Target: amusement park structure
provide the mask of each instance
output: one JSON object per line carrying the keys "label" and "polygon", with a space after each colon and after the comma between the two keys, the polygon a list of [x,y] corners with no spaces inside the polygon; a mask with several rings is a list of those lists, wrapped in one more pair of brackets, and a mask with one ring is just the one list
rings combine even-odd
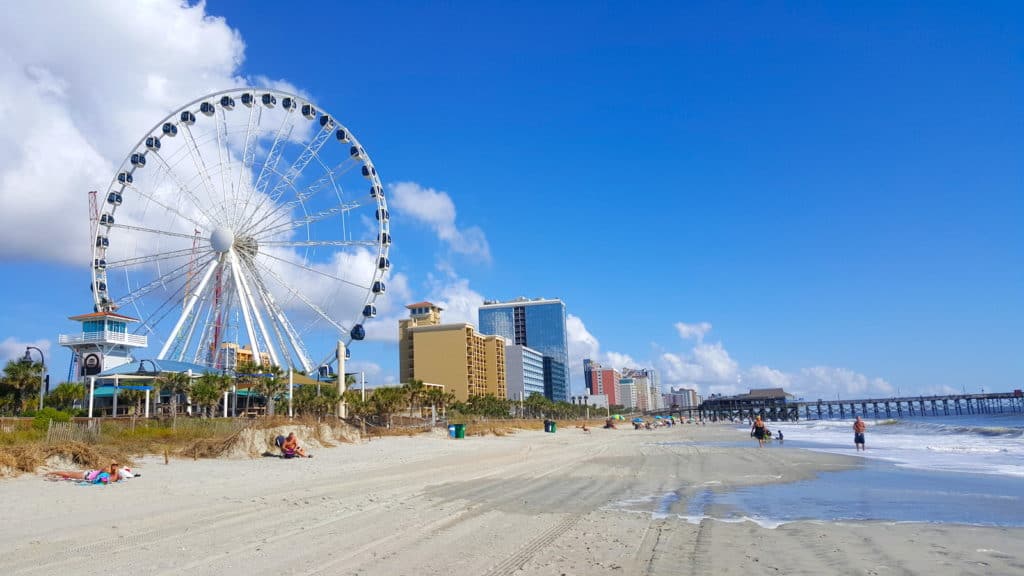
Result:
{"label": "amusement park structure", "polygon": [[241,88],[209,94],[174,111],[147,130],[127,155],[104,193],[90,192],[90,231],[93,313],[72,318],[83,323],[82,335],[61,337],[61,344],[73,348],[72,371],[84,375],[82,362],[88,346],[106,345],[90,363],[90,371],[129,359],[131,347],[151,341],[160,347],[156,358],[227,370],[229,357],[247,352],[256,361],[310,373],[324,363],[334,363],[338,350],[366,337],[365,322],[376,315],[375,300],[386,293],[385,281],[390,269],[390,220],[384,188],[366,148],[344,124],[305,98],[276,90]]}

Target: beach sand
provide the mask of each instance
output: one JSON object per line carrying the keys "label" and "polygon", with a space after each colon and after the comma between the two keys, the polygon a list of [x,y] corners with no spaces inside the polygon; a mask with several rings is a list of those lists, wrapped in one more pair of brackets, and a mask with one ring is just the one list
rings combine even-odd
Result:
{"label": "beach sand", "polygon": [[[446,440],[439,435],[388,438],[316,451],[313,459],[172,460],[144,459],[137,468],[144,476],[106,488],[47,482],[31,474],[0,482],[0,574],[385,574],[507,575],[672,574],[1024,574],[1024,529],[930,524],[793,522],[769,529],[749,521],[685,520],[687,499],[701,490],[804,479],[822,471],[858,466],[858,459],[799,450],[728,446],[746,438],[729,425],[638,431],[630,429],[581,431],[566,425],[555,434],[525,431],[509,436]],[[695,446],[688,441],[722,443]]]}

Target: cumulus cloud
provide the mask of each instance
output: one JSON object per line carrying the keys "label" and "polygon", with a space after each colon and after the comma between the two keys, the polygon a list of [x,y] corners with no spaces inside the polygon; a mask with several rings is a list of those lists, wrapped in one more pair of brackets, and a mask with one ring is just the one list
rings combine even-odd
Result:
{"label": "cumulus cloud", "polygon": [[682,322],[677,322],[674,326],[682,339],[694,339],[698,341],[703,340],[704,336],[712,329],[712,325],[707,322],[701,322],[693,324],[689,324]]}
{"label": "cumulus cloud", "polygon": [[[45,2],[19,5],[17,17],[0,19],[0,119],[4,126],[0,139],[0,257],[7,259],[46,260],[65,263],[85,263],[89,259],[87,190],[102,189],[111,181],[114,170],[138,139],[156,121],[178,105],[210,92],[245,83],[236,73],[243,59],[244,45],[239,35],[220,18],[208,16],[203,3],[191,5],[175,0],[160,0],[137,4],[127,11],[122,4],[95,0],[69,3],[56,10]],[[56,30],[60,39],[39,30]]]}
{"label": "cumulus cloud", "polygon": [[628,355],[612,351],[602,352],[600,342],[586,327],[582,319],[572,314],[567,314],[566,323],[570,377],[576,392],[582,391],[585,385],[583,374],[583,359],[590,359],[600,363],[620,370],[625,367],[637,366],[637,363]]}
{"label": "cumulus cloud", "polygon": [[802,369],[792,377],[793,393],[808,398],[827,398],[838,395],[844,398],[854,398],[875,395],[891,395],[895,388],[883,378],[872,378],[849,369],[825,366],[815,366]]}
{"label": "cumulus cloud", "polygon": [[401,182],[389,185],[391,197],[391,207],[402,214],[429,226],[435,233],[449,248],[452,252],[476,258],[488,263],[491,258],[489,247],[485,234],[479,227],[473,226],[461,229],[456,226],[456,211],[454,203],[448,193],[419,185],[414,182]]}
{"label": "cumulus cloud", "polygon": [[[19,359],[23,357],[27,346],[33,346],[41,349],[46,357],[51,357],[50,352],[52,343],[48,340],[44,339],[33,341],[22,341],[18,340],[13,337],[8,337],[0,342],[0,362],[5,363],[10,360],[15,359]],[[32,353],[32,359],[38,361],[38,354],[34,350]]]}
{"label": "cumulus cloud", "polygon": [[782,388],[789,387],[792,382],[792,377],[779,370],[760,365],[754,365],[747,371],[748,383],[756,386]]}
{"label": "cumulus cloud", "polygon": [[470,287],[468,279],[458,277],[441,279],[431,276],[429,282],[431,286],[428,299],[444,309],[443,318],[445,322],[463,322],[472,324],[476,326],[478,322],[478,311],[484,300],[482,295]]}
{"label": "cumulus cloud", "polygon": [[662,381],[668,383],[678,382],[683,383],[716,384],[720,385],[735,384],[740,373],[738,364],[729,354],[722,344],[719,342],[710,344],[701,343],[696,346],[687,354],[680,354],[665,352],[660,357],[663,374]]}
{"label": "cumulus cloud", "polygon": [[661,370],[663,386],[681,387],[698,389],[702,394],[735,394],[747,392],[751,388],[783,388],[799,397],[811,398],[840,396],[846,398],[877,394],[890,395],[894,387],[882,378],[868,376],[846,368],[823,366],[813,366],[789,372],[763,365],[753,365],[745,370],[730,354],[722,342],[707,343],[702,340],[711,329],[711,323],[688,324],[680,322],[674,325],[682,340],[696,340],[695,344],[684,352],[664,352],[656,359],[656,367]]}

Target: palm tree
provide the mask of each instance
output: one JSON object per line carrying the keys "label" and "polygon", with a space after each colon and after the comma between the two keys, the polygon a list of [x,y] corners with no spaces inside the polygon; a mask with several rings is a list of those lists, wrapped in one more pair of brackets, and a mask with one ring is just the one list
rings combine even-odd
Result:
{"label": "palm tree", "polygon": [[219,401],[230,382],[228,378],[222,375],[213,373],[205,373],[197,379],[191,388],[191,393],[192,399],[200,406],[203,416],[211,416]]}
{"label": "palm tree", "polygon": [[370,401],[363,400],[361,391],[355,390],[347,390],[343,396],[345,402],[348,407],[350,416],[357,417],[360,422],[361,433],[365,436],[365,416],[372,412],[373,407]]}
{"label": "palm tree", "polygon": [[40,383],[40,374],[43,368],[42,364],[37,362],[27,362],[19,359],[9,361],[3,370],[5,382],[16,390],[16,409],[20,412],[25,411],[28,405],[28,399],[34,391],[38,390]]}
{"label": "palm tree", "polygon": [[159,375],[156,380],[159,384],[159,388],[171,391],[171,401],[172,419],[176,422],[178,412],[177,408],[178,404],[178,396],[183,393],[187,394],[190,390],[192,383],[192,379],[187,373],[177,372],[166,372]]}
{"label": "palm tree", "polygon": [[543,394],[535,393],[527,397],[523,403],[525,408],[534,418],[541,417],[552,412],[553,404]]}
{"label": "palm tree", "polygon": [[415,402],[425,394],[425,387],[422,380],[413,379],[403,385],[402,389],[408,398],[409,404],[409,415],[411,419],[413,416],[413,409]]}
{"label": "palm tree", "polygon": [[244,411],[248,411],[250,407],[252,391],[255,381],[257,380],[260,367],[250,361],[242,361],[237,364],[235,368],[235,384],[238,389],[245,388],[247,391]]}
{"label": "palm tree", "polygon": [[322,387],[316,402],[318,417],[322,417],[328,414],[333,414],[337,408],[342,399],[337,386],[326,386]]}
{"label": "palm tree", "polygon": [[129,414],[139,415],[142,411],[142,405],[145,400],[145,394],[143,390],[126,389],[118,392],[118,400],[125,405],[131,407],[128,411]]}
{"label": "palm tree", "polygon": [[82,400],[85,394],[85,387],[82,383],[67,382],[63,382],[51,391],[45,398],[45,404],[63,410],[71,409],[76,401]]}
{"label": "palm tree", "polygon": [[391,416],[398,407],[405,403],[407,397],[405,392],[402,388],[394,387],[382,387],[374,390],[370,400],[376,412],[381,423],[387,422],[387,427],[391,428]]}
{"label": "palm tree", "polygon": [[286,389],[287,385],[286,381],[282,377],[282,371],[280,367],[276,366],[262,367],[262,373],[255,385],[260,394],[264,396],[267,406],[267,416],[273,416],[275,412],[275,397]]}

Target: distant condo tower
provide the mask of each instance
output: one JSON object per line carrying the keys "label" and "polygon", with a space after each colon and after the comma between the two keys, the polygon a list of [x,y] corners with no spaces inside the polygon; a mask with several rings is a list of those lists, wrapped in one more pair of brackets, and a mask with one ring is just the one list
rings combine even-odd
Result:
{"label": "distant condo tower", "polygon": [[421,302],[407,306],[411,317],[399,321],[399,332],[400,376],[403,383],[415,380],[442,385],[464,403],[471,396],[492,395],[501,398],[506,398],[506,340],[500,337],[478,333],[474,327],[467,323],[441,324],[441,308],[430,302]]}
{"label": "distant condo tower", "polygon": [[608,396],[608,404],[613,405],[625,404],[619,400],[618,385],[619,381],[622,377],[621,373],[613,368],[607,368],[598,363],[588,359],[583,359],[584,371],[584,377],[588,392],[591,396],[604,395]]}
{"label": "distant condo tower", "polygon": [[569,402],[571,385],[568,368],[568,354],[565,305],[561,300],[540,298],[528,299],[523,297],[508,302],[486,301],[479,309],[479,325],[482,332],[504,337],[509,343],[528,347],[538,351],[544,356],[544,380],[545,396],[554,401]]}

